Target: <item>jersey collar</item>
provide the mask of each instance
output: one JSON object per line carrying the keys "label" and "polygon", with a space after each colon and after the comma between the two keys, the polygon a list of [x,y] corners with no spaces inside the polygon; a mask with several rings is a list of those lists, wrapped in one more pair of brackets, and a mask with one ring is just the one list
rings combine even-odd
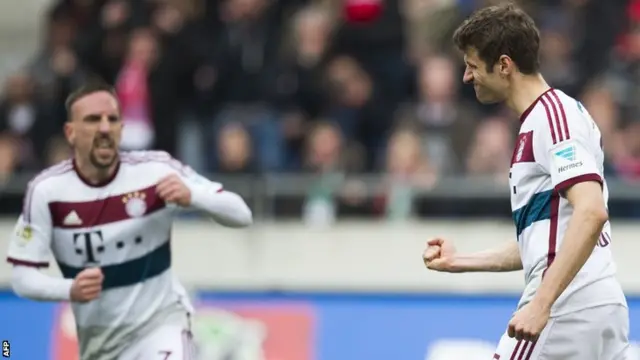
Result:
{"label": "jersey collar", "polygon": [[72,160],[73,168],[78,177],[82,182],[88,186],[93,187],[103,187],[107,185],[113,181],[117,175],[119,171],[121,164],[121,160],[117,158],[117,162],[115,170],[112,175],[108,178],[98,183],[93,183],[88,179],[82,175],[77,166],[76,160],[74,157]]}
{"label": "jersey collar", "polygon": [[527,117],[530,113],[535,107],[542,97],[549,92],[553,91],[553,88],[550,88],[545,91],[537,98],[533,102],[522,114],[520,117],[520,121],[521,123],[525,121]]}

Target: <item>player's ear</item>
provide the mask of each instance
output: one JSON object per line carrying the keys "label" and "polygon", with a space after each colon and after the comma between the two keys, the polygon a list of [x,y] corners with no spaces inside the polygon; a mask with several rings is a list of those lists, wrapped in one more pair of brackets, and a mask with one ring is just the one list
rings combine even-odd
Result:
{"label": "player's ear", "polygon": [[64,131],[65,137],[67,141],[70,145],[73,145],[75,138],[75,130],[72,121],[66,121],[64,124]]}
{"label": "player's ear", "polygon": [[500,74],[504,76],[508,75],[513,72],[514,68],[514,64],[510,57],[506,55],[501,55],[498,60],[498,66]]}

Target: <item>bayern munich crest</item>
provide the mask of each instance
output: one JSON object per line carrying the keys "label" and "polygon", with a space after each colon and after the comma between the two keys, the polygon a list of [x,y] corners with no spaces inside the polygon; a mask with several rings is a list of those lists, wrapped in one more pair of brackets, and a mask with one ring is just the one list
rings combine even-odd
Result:
{"label": "bayern munich crest", "polygon": [[139,217],[144,215],[147,209],[145,198],[145,193],[135,192],[127,195],[123,197],[123,202],[125,205],[125,210],[127,214],[131,217]]}

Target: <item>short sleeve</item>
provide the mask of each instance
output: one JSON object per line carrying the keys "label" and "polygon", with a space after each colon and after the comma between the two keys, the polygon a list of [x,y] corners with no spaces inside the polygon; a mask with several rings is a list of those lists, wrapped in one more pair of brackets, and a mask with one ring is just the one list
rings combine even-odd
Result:
{"label": "short sleeve", "polygon": [[28,188],[24,200],[23,211],[18,220],[13,231],[10,235],[7,257],[7,261],[16,265],[21,265],[39,267],[47,267],[49,264],[52,229],[52,222],[47,200],[42,188],[32,183]]}
{"label": "short sleeve", "polygon": [[550,121],[546,121],[535,131],[534,144],[538,163],[549,172],[554,189],[561,193],[575,184],[586,181],[594,181],[602,183],[601,157],[599,153],[599,134],[593,133],[589,120],[568,109],[565,116],[563,108],[563,116],[568,121],[555,121],[552,115]]}

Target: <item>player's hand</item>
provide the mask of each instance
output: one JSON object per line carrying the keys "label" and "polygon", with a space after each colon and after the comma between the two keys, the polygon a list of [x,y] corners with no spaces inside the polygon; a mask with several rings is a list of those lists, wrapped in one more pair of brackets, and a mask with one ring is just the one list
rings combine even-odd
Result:
{"label": "player's hand", "polygon": [[100,268],[88,268],[81,271],[74,279],[71,289],[71,301],[76,302],[87,302],[98,298],[102,290],[102,285],[104,278],[103,274]]}
{"label": "player's hand", "polygon": [[442,238],[435,238],[427,241],[427,247],[423,253],[423,262],[428,269],[445,272],[455,272],[455,270],[453,262],[456,251],[452,243]]}
{"label": "player's hand", "polygon": [[537,340],[545,327],[550,316],[550,308],[540,305],[534,300],[516,312],[509,322],[508,331],[508,336],[519,340],[523,339],[523,340],[532,342]]}
{"label": "player's hand", "polygon": [[180,178],[177,174],[171,174],[160,180],[156,188],[156,190],[161,199],[169,203],[175,203],[183,207],[187,207],[191,205],[191,191]]}

